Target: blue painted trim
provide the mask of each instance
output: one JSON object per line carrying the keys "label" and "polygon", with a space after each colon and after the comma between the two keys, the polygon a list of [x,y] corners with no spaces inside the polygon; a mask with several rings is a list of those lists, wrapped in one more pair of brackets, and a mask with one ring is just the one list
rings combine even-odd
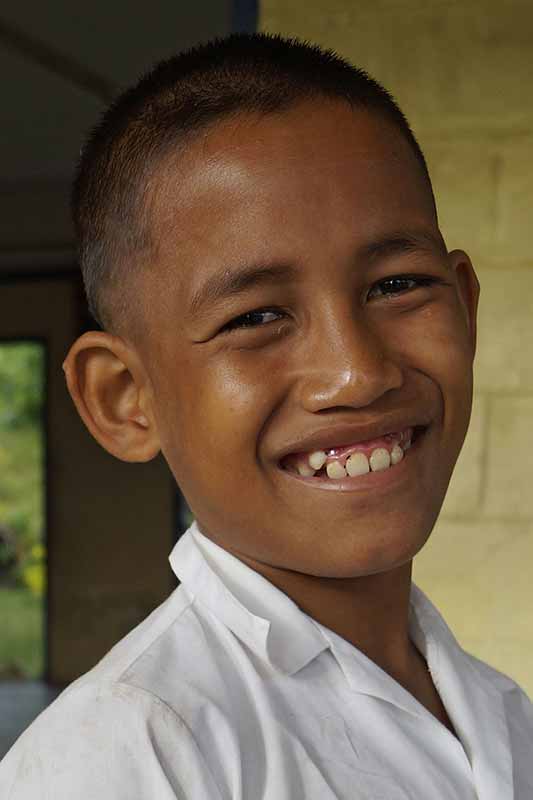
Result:
{"label": "blue painted trim", "polygon": [[256,32],[258,23],[259,0],[233,0],[231,32],[237,32],[252,33]]}

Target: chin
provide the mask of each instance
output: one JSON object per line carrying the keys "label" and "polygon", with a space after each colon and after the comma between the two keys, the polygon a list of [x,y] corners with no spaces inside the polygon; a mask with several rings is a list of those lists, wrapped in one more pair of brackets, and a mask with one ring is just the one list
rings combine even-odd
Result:
{"label": "chin", "polygon": [[295,569],[317,577],[341,579],[348,579],[392,572],[410,563],[427,542],[436,518],[436,514],[430,525],[422,525],[414,530],[411,523],[408,535],[405,528],[400,526],[392,536],[390,530],[384,535],[363,541],[360,538],[349,547],[335,549],[332,542],[327,542],[325,553],[319,546],[315,550],[316,556],[306,569]]}

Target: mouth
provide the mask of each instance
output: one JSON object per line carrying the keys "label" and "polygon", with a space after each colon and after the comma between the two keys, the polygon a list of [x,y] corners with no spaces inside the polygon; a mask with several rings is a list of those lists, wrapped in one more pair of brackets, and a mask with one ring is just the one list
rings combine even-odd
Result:
{"label": "mouth", "polygon": [[410,450],[422,437],[427,427],[420,425],[385,434],[376,439],[311,451],[287,454],[280,462],[281,469],[298,479],[321,488],[354,488],[375,482],[378,477],[375,473],[394,473],[402,463]]}

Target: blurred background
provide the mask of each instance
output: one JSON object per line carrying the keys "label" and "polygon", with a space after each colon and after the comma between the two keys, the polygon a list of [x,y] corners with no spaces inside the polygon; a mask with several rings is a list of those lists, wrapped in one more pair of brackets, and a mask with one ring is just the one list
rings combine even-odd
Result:
{"label": "blurred background", "polygon": [[166,597],[175,585],[167,560],[171,547],[188,522],[187,511],[162,460],[133,466],[114,460],[94,443],[80,422],[65,389],[61,364],[72,340],[90,325],[75,259],[67,201],[73,167],[85,134],[114,94],[156,61],[200,41],[235,31],[261,30],[299,36],[335,49],[385,84],[406,113],[427,157],[447,246],[469,251],[482,285],[474,408],[471,428],[440,519],[428,545],[416,560],[415,579],[437,604],[464,647],[512,676],[533,695],[533,597],[530,574],[533,563],[533,244],[533,5],[527,0],[492,1],[416,0],[196,0],[195,4],[158,1],[150,6],[123,1],[83,3],[21,1],[4,3],[0,15],[0,60],[2,79],[0,171],[0,758],[28,722],[65,686],[96,663],[103,654]]}

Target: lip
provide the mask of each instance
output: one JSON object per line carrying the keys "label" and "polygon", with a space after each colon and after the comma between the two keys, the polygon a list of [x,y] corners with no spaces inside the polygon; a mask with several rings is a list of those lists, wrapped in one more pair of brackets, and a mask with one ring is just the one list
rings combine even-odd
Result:
{"label": "lip", "polygon": [[307,435],[295,438],[292,442],[287,444],[276,456],[279,466],[288,455],[313,452],[319,450],[327,450],[341,447],[348,444],[353,445],[380,438],[391,433],[398,433],[408,428],[415,428],[415,435],[419,434],[420,429],[427,428],[429,421],[419,418],[395,417],[390,416],[367,424],[351,425],[330,425],[317,430]]}
{"label": "lip", "polygon": [[419,431],[411,446],[406,452],[402,461],[392,467],[381,471],[371,472],[361,476],[332,479],[325,477],[304,477],[280,467],[281,472],[290,479],[310,488],[327,491],[356,492],[369,492],[390,491],[404,483],[409,476],[410,468],[417,459],[418,452],[426,437],[428,426],[417,426]]}

